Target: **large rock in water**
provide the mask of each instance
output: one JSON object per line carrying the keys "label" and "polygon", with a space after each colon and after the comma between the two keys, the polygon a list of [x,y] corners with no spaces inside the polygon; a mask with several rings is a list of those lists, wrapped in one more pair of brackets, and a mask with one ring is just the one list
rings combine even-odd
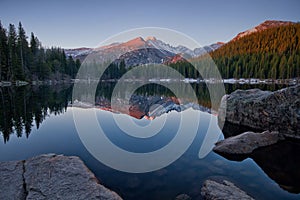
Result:
{"label": "large rock in water", "polygon": [[97,199],[106,200],[111,199],[118,200],[122,199],[118,195],[100,184],[94,175],[84,164],[78,157],[57,155],[53,154],[48,154],[39,156],[23,161],[4,162],[0,163],[0,199],[4,199],[8,200],[13,199],[35,200],[44,199],[64,199],[68,200],[79,199]]}
{"label": "large rock in water", "polygon": [[[219,123],[225,118],[225,124],[230,123],[247,127],[258,130],[280,131],[278,132],[288,137],[300,138],[300,85],[295,85],[297,86],[290,87],[273,92],[256,89],[244,90],[237,90],[229,95],[225,95],[222,100],[219,112]],[[227,106],[224,106],[226,102]]]}
{"label": "large rock in water", "polygon": [[237,155],[244,154],[249,154],[253,152],[256,148],[268,146],[277,143],[281,138],[277,131],[275,132],[266,131],[262,133],[246,132],[242,134],[235,136],[227,138],[224,140],[217,142],[215,147],[212,149],[216,152],[222,154],[233,154]]}
{"label": "large rock in water", "polygon": [[228,181],[224,180],[220,183],[216,181],[212,180],[206,180],[203,185],[201,189],[201,195],[207,200],[242,200],[240,199],[247,200],[254,200],[253,198],[248,195],[248,194],[237,187],[232,183]]}

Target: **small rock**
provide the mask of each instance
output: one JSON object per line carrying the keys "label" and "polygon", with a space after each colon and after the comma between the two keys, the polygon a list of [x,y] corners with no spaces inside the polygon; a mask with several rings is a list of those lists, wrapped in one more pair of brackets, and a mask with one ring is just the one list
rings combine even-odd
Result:
{"label": "small rock", "polygon": [[216,145],[213,149],[216,153],[225,154],[237,154],[235,155],[244,154],[249,154],[253,152],[253,150],[257,149],[257,148],[271,145],[277,143],[281,138],[278,132],[263,131],[262,133],[246,132],[242,134],[236,136],[230,137],[226,139],[216,143]]}
{"label": "small rock", "polygon": [[207,200],[242,200],[240,199],[247,200],[253,200],[253,198],[248,195],[248,194],[237,187],[232,183],[228,181],[224,180],[220,183],[212,180],[206,180],[203,185],[201,189],[201,195]]}
{"label": "small rock", "polygon": [[176,196],[175,200],[191,200],[192,199],[189,195],[185,194],[181,194],[177,196]]}
{"label": "small rock", "polygon": [[138,177],[134,176],[132,177],[131,177],[127,180],[126,184],[128,188],[133,189],[138,187],[141,183],[140,179]]}

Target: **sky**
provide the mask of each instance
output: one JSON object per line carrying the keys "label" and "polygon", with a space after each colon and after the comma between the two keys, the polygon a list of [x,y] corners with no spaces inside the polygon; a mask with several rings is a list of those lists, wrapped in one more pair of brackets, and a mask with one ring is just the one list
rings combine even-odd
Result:
{"label": "sky", "polygon": [[130,29],[145,27],[158,27],[172,29],[183,33],[189,36],[195,40],[201,45],[208,45],[219,41],[226,42],[233,38],[237,33],[246,30],[259,24],[266,20],[300,21],[300,0],[186,0],[169,0],[171,1],[157,0],[146,1],[138,0],[111,0],[107,1],[97,0],[29,0],[0,0],[0,19],[4,27],[8,27],[9,23],[17,24],[21,21],[28,36],[33,31],[45,47],[58,46],[65,48],[90,47],[96,47],[100,43],[111,36]]}

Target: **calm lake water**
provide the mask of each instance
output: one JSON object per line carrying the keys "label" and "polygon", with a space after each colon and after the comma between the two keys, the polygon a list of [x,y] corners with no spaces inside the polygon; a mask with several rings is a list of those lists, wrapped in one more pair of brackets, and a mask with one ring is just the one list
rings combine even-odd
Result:
{"label": "calm lake water", "polygon": [[[139,174],[121,172],[107,167],[97,160],[90,154],[82,143],[76,130],[73,118],[73,111],[85,112],[92,108],[71,107],[72,91],[72,85],[56,85],[54,86],[41,86],[11,87],[0,88],[0,129],[1,133],[0,142],[0,161],[19,160],[46,153],[52,153],[79,156],[103,184],[116,192],[125,199],[173,199],[178,195],[184,193],[195,199],[201,199],[200,191],[203,181],[209,178],[222,179],[228,179],[257,199],[300,199],[299,182],[291,179],[299,178],[299,163],[300,159],[297,154],[300,149],[298,144],[291,141],[291,145],[284,143],[268,149],[263,152],[258,152],[251,157],[239,162],[227,160],[211,151],[203,160],[197,156],[207,130],[210,114],[203,114],[196,137],[188,150],[176,161],[170,165],[157,171]],[[146,152],[155,150],[164,146],[174,137],[180,120],[180,113],[172,111],[164,115],[169,115],[168,121],[157,137],[153,137],[150,141],[145,141],[125,135],[112,120],[112,115],[120,115],[105,110],[106,103],[109,102],[109,95],[115,83],[101,83],[98,88],[96,100],[102,109],[95,109],[98,119],[110,140],[124,149],[134,152]],[[151,84],[137,91],[137,96],[145,96],[172,97],[172,93],[164,88]],[[209,107],[209,96],[203,84],[192,84],[197,94],[200,104],[205,107]],[[275,90],[285,86],[271,85],[240,85],[226,85],[226,92],[229,93],[239,88],[246,89],[257,87],[263,89]],[[133,119],[137,123],[147,125],[150,120],[124,115]],[[181,112],[203,112],[199,110],[187,109]],[[274,151],[278,154],[274,155],[275,161],[267,155]],[[283,163],[276,163],[276,160],[284,159]],[[215,125],[216,131],[221,131],[216,124]],[[153,120],[161,120],[162,115]],[[276,166],[280,167],[276,172]]]}

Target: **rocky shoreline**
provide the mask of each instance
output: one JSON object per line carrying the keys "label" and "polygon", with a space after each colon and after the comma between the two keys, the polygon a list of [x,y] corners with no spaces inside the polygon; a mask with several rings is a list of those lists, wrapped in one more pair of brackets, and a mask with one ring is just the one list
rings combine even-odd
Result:
{"label": "rocky shoreline", "polygon": [[[93,173],[86,167],[79,157],[73,156],[67,156],[52,154],[44,154],[26,160],[14,161],[0,162],[0,199],[11,200],[32,200],[45,199],[52,200],[60,199],[69,200],[78,199],[121,200],[122,198],[116,193],[103,186],[97,179]],[[206,180],[203,184],[201,191],[201,194],[204,199],[237,199],[237,197],[241,199],[253,199],[249,195],[237,187],[229,181],[225,180],[221,181],[213,180]],[[176,200],[189,200],[192,198],[186,194],[181,194],[173,198]]]}
{"label": "rocky shoreline", "polygon": [[247,127],[251,130],[264,131],[277,131],[285,137],[300,139],[300,83],[298,85],[282,89],[274,92],[268,91],[263,91],[258,89],[242,90],[237,90],[229,95],[225,95],[222,99],[218,117],[220,123],[231,124],[239,126]]}
{"label": "rocky shoreline", "polygon": [[[298,193],[300,189],[298,182],[300,175],[298,171],[300,163],[286,164],[294,158],[287,160],[288,156],[285,152],[277,148],[271,150],[269,147],[279,144],[286,149],[293,146],[282,142],[289,138],[300,139],[300,85],[291,87],[273,92],[257,90],[257,89],[244,91],[239,90],[223,98],[219,112],[219,121],[224,115],[225,123],[237,126],[243,126],[243,130],[251,129],[262,130],[260,131],[247,131],[242,133],[234,131],[227,135],[224,132],[225,140],[218,142],[214,148],[215,152],[227,158],[227,156],[242,156],[233,160],[242,160],[249,156],[261,166],[264,171],[283,188],[289,191]],[[84,164],[78,157],[51,154],[47,154],[20,161],[16,161],[0,162],[0,199],[77,199],[122,199],[118,194],[101,185],[95,176]],[[205,180],[200,193],[204,199],[253,199],[253,198],[229,181],[225,180],[218,181],[214,180]],[[187,200],[192,198],[185,194],[181,194],[174,198],[178,200]],[[293,166],[294,170],[282,166]],[[280,154],[281,159],[277,159],[275,155]],[[297,144],[293,149],[299,150]],[[262,159],[269,161],[261,163]],[[227,108],[223,106],[227,103]],[[230,128],[226,131],[230,132]]]}
{"label": "rocky shoreline", "polygon": [[[237,90],[229,95],[225,95],[222,99],[219,111],[218,120],[219,124],[225,124],[223,132],[226,139],[217,143],[213,150],[220,154],[244,155],[252,153],[255,149],[271,145],[287,138],[300,139],[300,84],[298,85],[286,88],[273,92],[256,89],[244,90]],[[250,130],[261,130],[254,132],[248,132],[241,133],[237,130],[233,129],[231,134],[229,126],[242,126],[243,131],[248,128]]]}
{"label": "rocky shoreline", "polygon": [[269,177],[276,181],[281,188],[293,193],[299,193],[300,187],[298,181],[300,177],[299,168],[300,164],[299,159],[295,152],[299,152],[300,144],[300,84],[273,92],[267,91],[262,91],[258,89],[242,90],[237,90],[229,95],[225,95],[222,99],[218,117],[219,124],[224,123],[223,132],[225,139],[216,143],[213,151],[230,160],[240,161],[249,157],[253,159]]}
{"label": "rocky shoreline", "polygon": [[84,164],[78,157],[72,156],[67,156],[51,154],[45,154],[25,160],[19,161],[0,162],[0,199],[11,200],[19,199],[17,200],[58,199],[72,200],[75,199],[107,199],[119,200],[123,199],[119,195],[100,184],[94,175]]}

